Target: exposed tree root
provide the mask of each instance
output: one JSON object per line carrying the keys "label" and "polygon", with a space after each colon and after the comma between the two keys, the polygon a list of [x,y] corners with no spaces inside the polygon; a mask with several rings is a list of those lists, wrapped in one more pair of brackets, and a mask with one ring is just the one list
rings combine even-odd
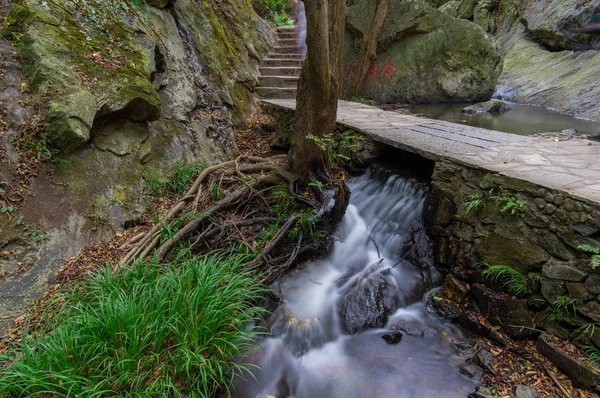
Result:
{"label": "exposed tree root", "polygon": [[[282,156],[267,158],[245,156],[209,167],[201,172],[187,191],[150,230],[132,237],[121,249],[130,248],[117,266],[123,266],[134,259],[144,259],[152,256],[163,260],[175,248],[185,244],[186,250],[206,252],[216,250],[230,250],[235,247],[246,247],[247,253],[255,257],[244,266],[250,269],[261,269],[263,283],[279,276],[305,254],[316,251],[316,239],[306,239],[298,222],[300,218],[314,226],[332,207],[331,190],[313,189],[301,192],[296,177],[281,167]],[[277,186],[287,187],[288,199],[274,196],[273,189]],[[295,234],[290,234],[291,229],[296,229]],[[280,204],[286,199],[285,205]]]}

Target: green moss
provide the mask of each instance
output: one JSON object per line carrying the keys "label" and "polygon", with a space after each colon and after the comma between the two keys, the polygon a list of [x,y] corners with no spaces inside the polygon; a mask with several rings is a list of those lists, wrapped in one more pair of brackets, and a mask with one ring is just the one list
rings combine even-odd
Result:
{"label": "green moss", "polygon": [[0,37],[6,37],[10,36],[16,32],[22,32],[23,27],[25,23],[29,18],[31,16],[31,12],[29,8],[26,4],[15,4],[10,10],[5,19],[2,29],[0,29]]}
{"label": "green moss", "polygon": [[252,110],[253,96],[249,89],[242,84],[236,83],[234,87],[233,96],[233,111],[232,115],[233,117],[233,121],[237,127],[242,128],[246,128],[247,124],[245,118],[247,115],[251,114]]}
{"label": "green moss", "polygon": [[121,185],[116,185],[114,192],[114,201],[120,206],[124,208],[132,207],[131,205],[134,201],[136,193],[135,190],[130,187],[125,186]]}

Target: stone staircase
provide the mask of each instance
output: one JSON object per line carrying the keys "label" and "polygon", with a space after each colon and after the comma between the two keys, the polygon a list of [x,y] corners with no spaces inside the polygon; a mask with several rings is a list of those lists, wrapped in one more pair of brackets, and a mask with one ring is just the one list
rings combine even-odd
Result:
{"label": "stone staircase", "polygon": [[295,26],[284,26],[277,29],[278,38],[277,45],[270,54],[266,58],[262,60],[258,82],[257,92],[265,99],[291,99],[296,98],[297,86],[304,56],[296,53],[295,38]]}

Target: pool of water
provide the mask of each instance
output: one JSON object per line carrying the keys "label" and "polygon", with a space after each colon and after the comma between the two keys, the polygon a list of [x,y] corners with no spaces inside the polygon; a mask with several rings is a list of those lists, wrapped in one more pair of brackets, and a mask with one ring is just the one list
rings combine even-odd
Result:
{"label": "pool of water", "polygon": [[595,134],[600,133],[600,123],[584,119],[580,119],[541,107],[520,104],[504,101],[513,109],[503,114],[475,114],[469,115],[462,113],[462,109],[471,104],[450,103],[440,104],[424,104],[398,105],[398,108],[404,108],[416,114],[438,119],[494,130],[523,135],[531,135],[543,132],[558,132],[568,129],[573,129],[582,134]]}

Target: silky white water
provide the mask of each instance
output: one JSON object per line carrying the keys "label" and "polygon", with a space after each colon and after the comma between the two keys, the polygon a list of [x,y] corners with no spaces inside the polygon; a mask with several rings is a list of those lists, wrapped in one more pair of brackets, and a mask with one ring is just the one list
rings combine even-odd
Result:
{"label": "silky white water", "polygon": [[[460,332],[433,314],[428,314],[424,301],[425,293],[442,282],[432,264],[429,242],[421,223],[427,187],[415,180],[387,173],[370,171],[348,183],[352,193],[349,207],[335,234],[335,243],[330,255],[290,273],[273,286],[283,300],[269,321],[270,337],[260,340],[260,348],[240,360],[257,366],[243,378],[236,378],[232,396],[243,398],[290,397],[306,398],[419,397],[464,397],[474,390],[475,383],[459,373],[460,360],[456,354],[453,342],[461,337]],[[382,336],[391,333],[402,334],[400,343],[389,344]]]}

